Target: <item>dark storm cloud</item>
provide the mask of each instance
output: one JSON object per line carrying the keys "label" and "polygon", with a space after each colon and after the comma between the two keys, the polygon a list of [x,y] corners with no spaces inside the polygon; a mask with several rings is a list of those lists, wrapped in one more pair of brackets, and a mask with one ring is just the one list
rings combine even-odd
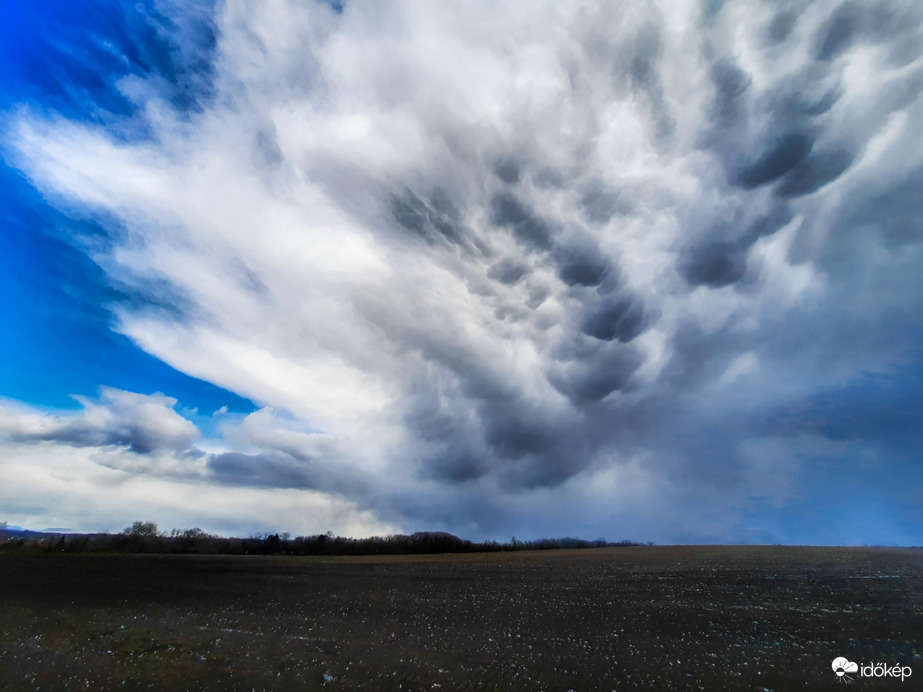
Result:
{"label": "dark storm cloud", "polygon": [[815,38],[817,60],[827,61],[836,59],[861,42],[888,43],[904,48],[908,34],[913,35],[918,33],[921,13],[917,3],[878,2],[858,2],[850,0],[841,4],[820,27]]}
{"label": "dark storm cloud", "polygon": [[364,497],[374,490],[368,481],[353,469],[338,463],[336,458],[319,454],[313,456],[303,450],[287,448],[273,449],[270,441],[264,451],[251,454],[235,452],[227,452],[204,455],[208,482],[234,486],[303,489],[335,493],[353,497]]}
{"label": "dark storm cloud", "polygon": [[485,445],[477,421],[470,416],[459,416],[454,406],[444,397],[434,396],[435,392],[428,393],[424,390],[433,385],[418,378],[417,395],[404,417],[406,425],[417,432],[426,445],[426,452],[418,472],[422,477],[443,483],[464,484],[488,474],[492,461],[490,451]]}
{"label": "dark storm cloud", "polygon": [[632,84],[639,87],[646,88],[656,84],[659,89],[659,61],[661,53],[661,36],[658,26],[648,23],[637,32],[636,39],[628,73]]}
{"label": "dark storm cloud", "polygon": [[791,74],[780,78],[777,82],[766,87],[764,107],[771,119],[773,133],[801,132],[808,136],[817,135],[816,126],[811,125],[814,119],[830,111],[844,94],[844,87],[841,73],[828,64],[815,62],[801,67]]}
{"label": "dark storm cloud", "polygon": [[785,133],[774,141],[769,143],[767,147],[756,160],[741,167],[736,173],[736,181],[741,187],[751,188],[763,185],[784,175],[797,165],[810,153],[813,146],[813,138],[805,132],[796,132]]}
{"label": "dark storm cloud", "polygon": [[582,404],[600,401],[612,393],[626,387],[634,373],[642,363],[643,359],[639,352],[632,347],[623,345],[618,342],[609,342],[595,349],[590,353],[572,361],[553,368],[550,375],[550,379],[555,388],[576,402]]}
{"label": "dark storm cloud", "polygon": [[[786,201],[814,194],[836,181],[847,172],[861,151],[862,142],[851,141],[854,135],[836,141],[825,132],[827,113],[838,103],[844,92],[842,75],[824,61],[806,65],[775,81],[755,88],[751,78],[730,57],[715,59],[710,70],[714,94],[709,110],[710,119],[704,143],[724,166],[729,184],[744,191],[771,189],[778,202],[774,203],[761,198],[747,202],[732,195],[724,204],[728,210],[712,222],[696,219],[690,226],[690,234],[677,261],[677,270],[688,283],[716,288],[737,284],[745,278],[755,279],[748,257],[754,242],[773,233],[794,217]],[[845,39],[855,8],[844,5],[828,22],[829,44]],[[800,17],[801,9],[789,6],[786,17]]]}
{"label": "dark storm cloud", "polygon": [[802,100],[799,104],[804,114],[811,117],[820,116],[826,113],[833,107],[843,94],[842,85],[838,82],[828,89],[817,92],[815,96],[811,97],[812,90],[807,89],[795,98]]}
{"label": "dark storm cloud", "polygon": [[611,268],[607,258],[603,256],[598,247],[594,247],[587,243],[566,247],[555,253],[558,266],[557,272],[558,276],[566,285],[597,286],[603,282],[611,273],[616,273]]}
{"label": "dark storm cloud", "polygon": [[[919,39],[920,22],[923,14],[918,3],[875,1],[863,2],[848,0],[837,7],[818,29],[814,39],[816,58],[821,61],[832,61],[845,54],[853,47],[863,42],[891,44],[896,49],[892,54],[892,61],[902,65],[913,54],[919,55],[921,49],[918,45],[915,51],[909,47],[914,38]],[[909,49],[910,55],[904,54]]]}
{"label": "dark storm cloud", "polygon": [[487,445],[502,458],[518,459],[527,454],[539,454],[548,452],[553,445],[556,434],[555,426],[541,411],[518,399],[511,398],[482,402],[479,410],[484,429],[484,438]]}
{"label": "dark storm cloud", "polygon": [[417,403],[404,419],[429,445],[424,464],[419,472],[422,477],[453,484],[466,484],[490,474],[502,474],[513,486],[527,483],[535,463],[555,465],[556,449],[562,438],[571,433],[515,391],[493,388],[489,396],[475,396],[476,383],[462,383],[469,401],[474,401],[473,408],[462,417],[458,408],[465,399],[440,403],[420,392]]}
{"label": "dark storm cloud", "polygon": [[[749,266],[748,257],[751,247],[760,239],[774,234],[793,219],[793,214],[787,202],[777,201],[764,212],[754,218],[750,209],[731,206],[730,219],[723,219],[712,227],[698,229],[698,233],[682,250],[677,267],[680,275],[690,284],[719,288],[737,283],[747,275]],[[692,221],[690,225],[694,226],[699,221]]]}
{"label": "dark storm cloud", "polygon": [[917,367],[897,377],[890,374],[868,374],[845,386],[837,386],[817,392],[801,407],[776,411],[763,425],[775,429],[783,429],[790,433],[807,433],[821,436],[832,441],[849,441],[853,443],[868,443],[873,440],[894,454],[913,454],[923,441],[923,390],[920,386],[923,373]]}
{"label": "dark storm cloud", "polygon": [[775,189],[776,194],[785,197],[801,196],[815,192],[835,180],[847,170],[856,158],[856,154],[845,148],[834,146],[824,150],[818,151],[797,165],[788,173]]}
{"label": "dark storm cloud", "polygon": [[839,75],[823,64],[809,65],[758,91],[752,88],[750,78],[728,59],[721,59],[711,68],[716,95],[712,107],[711,133],[707,138],[709,145],[723,162],[730,183],[744,189],[758,188],[782,180],[776,192],[783,196],[793,196],[815,191],[838,177],[849,164],[846,158],[834,152],[838,147],[830,143],[816,144],[823,131],[822,118],[837,102],[844,93]]}
{"label": "dark storm cloud", "polygon": [[861,7],[859,2],[846,2],[839,6],[822,26],[818,32],[817,38],[816,57],[820,60],[829,60],[836,57],[846,51],[857,37],[862,27]]}
{"label": "dark storm cloud", "polygon": [[498,177],[505,182],[512,185],[518,182],[521,176],[522,168],[521,163],[512,157],[505,157],[498,160],[494,165],[494,170]]}
{"label": "dark storm cloud", "polygon": [[391,198],[390,207],[393,217],[403,228],[424,240],[429,244],[446,243],[467,247],[464,230],[460,223],[458,211],[443,191],[435,191],[426,202],[410,190],[405,190],[402,194]]}
{"label": "dark storm cloud", "polygon": [[849,201],[842,213],[842,224],[837,224],[838,245],[830,247],[827,257],[843,256],[843,252],[864,236],[857,231],[864,228],[866,234],[877,234],[891,252],[900,252],[902,248],[923,242],[923,224],[918,217],[923,179],[923,169],[919,169],[883,189],[873,191],[867,196]]}
{"label": "dark storm cloud", "polygon": [[286,488],[316,488],[317,482],[293,457],[279,453],[245,454],[233,452],[226,452],[209,457],[207,464],[211,479],[225,484],[261,487]]}
{"label": "dark storm cloud", "polygon": [[670,138],[674,131],[675,122],[665,97],[661,75],[662,39],[659,23],[663,19],[659,16],[656,23],[652,21],[642,26],[637,32],[632,47],[625,47],[632,53],[627,72],[632,88],[646,95],[656,140],[661,143]]}
{"label": "dark storm cloud", "polygon": [[747,247],[739,242],[734,243],[715,241],[699,244],[691,249],[681,268],[682,275],[690,284],[705,285],[718,288],[735,283],[743,277],[747,269]]}
{"label": "dark storm cloud", "polygon": [[583,332],[597,339],[608,341],[616,340],[626,343],[631,341],[641,334],[647,326],[648,318],[640,300],[629,295],[622,294],[617,296],[611,296],[601,300],[597,305],[593,306],[583,320],[581,327]]}
{"label": "dark storm cloud", "polygon": [[538,250],[546,250],[550,248],[552,241],[552,230],[546,222],[534,214],[518,199],[514,195],[507,193],[501,193],[494,197],[491,205],[494,223],[500,227],[509,228],[516,238],[528,246]]}
{"label": "dark storm cloud", "polygon": [[717,62],[712,66],[710,74],[714,90],[713,111],[713,117],[717,126],[723,128],[734,126],[745,117],[746,97],[752,81],[751,77],[728,57]]}
{"label": "dark storm cloud", "polygon": [[621,197],[618,191],[606,188],[599,180],[591,184],[582,191],[579,202],[589,220],[601,224],[608,222],[615,214],[620,212],[624,213],[630,211],[630,206]]}
{"label": "dark storm cloud", "polygon": [[425,468],[421,475],[425,478],[455,485],[461,485],[485,476],[490,471],[489,464],[485,450],[479,450],[475,452],[468,450],[460,443],[452,443],[443,451],[430,454],[427,459]]}
{"label": "dark storm cloud", "polygon": [[488,277],[507,285],[513,285],[517,283],[526,275],[529,270],[528,266],[521,261],[510,258],[506,258],[498,262],[491,267],[488,272]]}
{"label": "dark storm cloud", "polygon": [[663,380],[668,386],[668,391],[693,391],[712,381],[716,380],[727,367],[734,356],[746,351],[751,342],[742,335],[723,332],[708,332],[699,325],[686,319],[679,325],[672,339],[673,356],[664,369]]}
{"label": "dark storm cloud", "polygon": [[790,222],[794,217],[791,207],[786,202],[781,202],[772,205],[769,211],[756,218],[751,225],[747,228],[746,237],[750,241],[754,242],[760,238],[771,235]]}
{"label": "dark storm cloud", "polygon": [[258,443],[264,450],[257,453],[223,452],[203,455],[209,482],[240,486],[307,489],[329,492],[355,497],[363,497],[374,491],[372,485],[355,469],[343,463],[338,453],[332,450],[309,451],[296,445],[267,437],[261,437]]}
{"label": "dark storm cloud", "polygon": [[766,30],[766,39],[771,44],[778,44],[787,40],[791,34],[795,26],[799,16],[799,12],[791,8],[786,8],[779,11],[772,19],[769,23]]}

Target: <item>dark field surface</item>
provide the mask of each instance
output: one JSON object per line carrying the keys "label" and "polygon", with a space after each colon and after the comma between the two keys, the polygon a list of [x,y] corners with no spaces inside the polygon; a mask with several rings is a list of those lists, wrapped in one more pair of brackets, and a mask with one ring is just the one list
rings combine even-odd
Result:
{"label": "dark field surface", "polygon": [[434,556],[323,558],[110,555],[0,554],[0,688],[9,689],[424,690],[789,690],[842,689],[829,666],[834,657],[912,666],[914,675],[905,682],[855,677],[852,689],[923,689],[923,550],[761,547],[644,547],[589,550]]}

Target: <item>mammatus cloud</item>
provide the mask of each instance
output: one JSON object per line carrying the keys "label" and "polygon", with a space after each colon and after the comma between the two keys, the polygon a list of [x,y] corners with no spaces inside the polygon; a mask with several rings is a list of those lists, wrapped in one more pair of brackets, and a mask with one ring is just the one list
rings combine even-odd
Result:
{"label": "mammatus cloud", "polygon": [[[93,255],[113,279],[145,299],[115,308],[120,330],[159,359],[292,417],[286,428],[268,408],[226,433],[225,447],[194,458],[208,482],[262,488],[308,488],[346,498],[391,524],[485,535],[500,531],[636,531],[653,540],[768,540],[782,534],[746,524],[750,513],[802,503],[807,459],[849,458],[850,451],[815,430],[772,427],[784,413],[866,374],[907,366],[919,321],[919,187],[923,145],[913,130],[922,117],[921,10],[913,3],[657,3],[518,6],[347,3],[340,14],[324,5],[281,1],[259,6],[230,1],[217,8],[211,89],[194,110],[179,112],[161,97],[161,86],[134,79],[124,85],[149,136],[118,138],[108,129],[22,109],[7,117],[4,140],[16,163],[50,199],[104,222],[112,235]],[[73,445],[124,445],[141,454],[190,447],[195,433],[170,413],[173,401],[104,392],[108,413],[89,405],[80,419],[6,423],[15,441],[50,439]]]}

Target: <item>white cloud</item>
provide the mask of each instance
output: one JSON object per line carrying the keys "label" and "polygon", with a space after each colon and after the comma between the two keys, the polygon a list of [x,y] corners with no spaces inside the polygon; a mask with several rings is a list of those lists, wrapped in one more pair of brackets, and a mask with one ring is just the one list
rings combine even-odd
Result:
{"label": "white cloud", "polygon": [[78,446],[126,446],[137,452],[148,453],[163,450],[179,451],[189,448],[200,435],[196,426],[173,410],[178,400],[159,394],[145,395],[104,387],[101,391],[100,404],[79,396],[74,397],[83,407],[81,411],[74,413],[44,414],[16,405],[0,405],[0,432],[16,440],[58,440]]}
{"label": "white cloud", "polygon": [[289,531],[296,535],[308,535],[331,530],[340,535],[383,535],[394,532],[394,526],[380,521],[350,501],[319,492],[299,489],[230,487],[135,473],[129,470],[139,462],[136,456],[124,451],[110,451],[103,460],[97,450],[52,443],[31,444],[3,442],[0,447],[0,501],[7,521],[30,528],[63,527],[77,531],[119,531],[134,519],[156,521],[162,529],[197,527],[226,535],[244,536],[258,531]]}

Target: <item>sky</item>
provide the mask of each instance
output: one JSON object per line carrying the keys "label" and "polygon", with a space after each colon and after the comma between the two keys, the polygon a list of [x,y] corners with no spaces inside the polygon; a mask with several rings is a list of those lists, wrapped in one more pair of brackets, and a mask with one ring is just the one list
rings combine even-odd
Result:
{"label": "sky", "polygon": [[471,539],[556,536],[681,543],[923,544],[923,137],[923,4],[893,0],[460,3],[411,1],[17,2],[0,0],[0,519],[33,529],[118,530],[138,519],[238,536],[266,530],[363,536],[440,529]]}

